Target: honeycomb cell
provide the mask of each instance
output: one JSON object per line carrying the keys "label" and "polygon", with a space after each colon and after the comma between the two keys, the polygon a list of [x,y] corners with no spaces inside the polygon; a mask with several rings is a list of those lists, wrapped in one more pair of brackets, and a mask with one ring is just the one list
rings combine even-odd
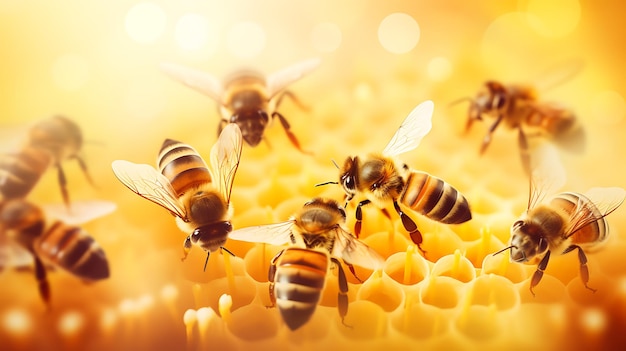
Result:
{"label": "honeycomb cell", "polygon": [[497,255],[488,255],[483,259],[481,274],[493,274],[505,277],[515,284],[523,281],[528,277],[528,272],[532,270],[532,267],[525,265],[510,262],[508,251]]}
{"label": "honeycomb cell", "polygon": [[429,305],[435,306],[442,309],[452,309],[456,308],[465,289],[464,284],[455,279],[444,276],[430,276],[420,287],[419,295],[422,302]]}
{"label": "honeycomb cell", "polygon": [[392,313],[391,317],[391,324],[394,329],[414,339],[425,340],[432,339],[449,332],[449,315],[443,310],[435,306],[420,303],[415,295],[407,297],[402,307]]}
{"label": "honeycomb cell", "polygon": [[454,323],[455,328],[464,335],[469,338],[475,340],[487,340],[495,338],[503,333],[503,328],[507,325],[502,315],[498,314],[495,306],[469,305],[462,310]]}
{"label": "honeycomb cell", "polygon": [[385,336],[387,334],[388,316],[381,306],[366,300],[359,300],[350,304],[348,313],[345,318],[345,325],[342,325],[340,319],[337,319],[337,327],[340,333],[346,337],[354,340],[365,339],[375,340]]}
{"label": "honeycomb cell", "polygon": [[417,252],[414,246],[410,245],[405,252],[399,252],[388,257],[383,268],[383,272],[393,280],[405,286],[417,284],[428,277],[430,269],[427,261]]}
{"label": "honeycomb cell", "polygon": [[380,271],[377,271],[366,281],[360,287],[357,293],[357,300],[368,300],[382,307],[385,312],[390,312],[396,309],[401,304],[404,299],[404,292],[397,282],[385,274]]}
{"label": "honeycomb cell", "polygon": [[501,276],[490,274],[478,276],[472,283],[469,293],[471,297],[471,303],[474,304],[488,306],[494,306],[499,310],[508,310],[517,307],[520,303],[520,297],[519,292],[515,285],[509,280]]}
{"label": "honeycomb cell", "polygon": [[232,320],[226,324],[230,332],[239,339],[246,341],[255,341],[270,338],[276,336],[279,330],[279,317],[275,309],[269,309],[264,306],[256,304],[246,304],[246,305],[232,312]]}
{"label": "honeycomb cell", "polygon": [[465,283],[472,281],[476,276],[476,271],[472,263],[468,259],[461,255],[460,250],[456,250],[453,255],[448,255],[441,258],[435,262],[430,275],[437,276],[447,276],[458,280]]}

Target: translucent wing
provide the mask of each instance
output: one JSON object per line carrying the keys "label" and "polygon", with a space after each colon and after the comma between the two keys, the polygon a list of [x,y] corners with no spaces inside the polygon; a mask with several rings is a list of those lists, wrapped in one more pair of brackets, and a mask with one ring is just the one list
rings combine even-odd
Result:
{"label": "translucent wing", "polygon": [[395,156],[412,150],[416,148],[424,136],[428,134],[432,127],[431,119],[434,108],[434,102],[427,100],[415,107],[402,123],[383,151],[383,156]]}
{"label": "translucent wing", "polygon": [[374,250],[364,243],[360,241],[350,233],[337,226],[335,243],[333,249],[332,256],[341,258],[348,263],[357,265],[366,268],[375,270],[381,268],[384,263],[384,259]]}
{"label": "translucent wing", "polygon": [[215,186],[225,198],[227,202],[229,202],[232,186],[239,163],[242,150],[242,135],[238,125],[231,123],[226,125],[220,134],[216,143],[211,150],[210,159],[212,168],[212,172],[216,175],[216,179]]}
{"label": "translucent wing", "polygon": [[66,205],[61,203],[43,205],[42,207],[47,216],[58,219],[67,224],[74,225],[78,225],[109,214],[113,212],[118,206],[114,203],[109,201],[93,200],[86,200],[82,201],[76,201],[72,202],[71,209],[68,209]]}
{"label": "translucent wing", "polygon": [[159,68],[166,74],[173,79],[195,90],[208,96],[218,102],[221,102],[223,90],[221,81],[217,78],[205,72],[180,65],[171,63],[162,63]]}
{"label": "translucent wing", "polygon": [[253,226],[234,230],[229,234],[229,238],[232,239],[241,241],[265,243],[273,245],[282,245],[291,242],[291,229],[293,225],[293,221],[286,221],[278,223],[265,225]]}
{"label": "translucent wing", "polygon": [[305,75],[309,73],[319,66],[321,60],[318,58],[312,58],[289,66],[268,76],[267,81],[268,95],[270,98],[274,96],[289,85],[300,79]]}
{"label": "translucent wing", "polygon": [[8,240],[4,243],[0,243],[0,273],[7,267],[15,268],[18,270],[25,270],[32,269],[34,261],[31,253],[26,249],[19,245],[15,241]]}
{"label": "translucent wing", "polygon": [[145,164],[137,164],[123,160],[115,160],[112,164],[113,171],[119,180],[132,191],[140,196],[165,208],[177,216],[186,221],[187,215],[183,206],[179,201],[174,190],[168,180],[154,168]]}
{"label": "translucent wing", "polygon": [[542,92],[545,92],[558,86],[572,79],[582,71],[585,65],[583,60],[579,58],[572,58],[574,59],[565,60],[545,69],[534,82],[536,89]]}
{"label": "translucent wing", "polygon": [[528,209],[534,208],[546,195],[556,193],[565,183],[567,178],[565,169],[562,163],[557,149],[553,145],[545,144],[535,150],[531,158],[531,166],[530,189]]}
{"label": "translucent wing", "polygon": [[572,212],[572,216],[570,222],[570,227],[566,230],[567,236],[571,236],[579,229],[590,223],[598,220],[608,215],[619,207],[623,202],[626,197],[626,191],[618,187],[609,187],[605,188],[592,188],[583,195],[591,202],[581,201],[577,204],[577,209]]}

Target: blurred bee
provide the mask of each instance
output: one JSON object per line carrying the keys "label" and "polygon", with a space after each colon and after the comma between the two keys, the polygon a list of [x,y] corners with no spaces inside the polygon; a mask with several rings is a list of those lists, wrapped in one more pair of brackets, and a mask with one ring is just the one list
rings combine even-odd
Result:
{"label": "blurred bee", "polygon": [[233,123],[224,128],[210,153],[211,170],[195,149],[189,145],[169,139],[164,141],[157,159],[158,170],[146,164],[137,164],[122,160],[117,160],[112,163],[113,172],[121,182],[136,194],[165,208],[175,216],[178,227],[188,235],[184,242],[182,261],[186,258],[194,243],[207,252],[207,263],[210,253],[220,248],[231,253],[223,247],[232,228],[230,220],[232,216],[232,209],[230,205],[230,196],[235,175],[240,160],[242,148],[242,137],[239,128]]}
{"label": "blurred bee", "polygon": [[81,131],[77,124],[65,117],[57,115],[39,122],[30,128],[25,143],[17,153],[3,155],[0,159],[0,193],[6,199],[24,198],[35,186],[45,171],[51,166],[56,166],[64,204],[69,207],[70,202],[66,184],[66,177],[60,162],[70,159],[76,159],[89,182],[93,184],[85,163],[79,155],[83,140]]}
{"label": "blurred bee", "polygon": [[[76,203],[71,216],[50,221],[46,222],[47,215],[55,207],[48,207],[44,209],[23,199],[13,199],[0,202],[0,268],[4,268],[13,256],[16,268],[30,266],[30,258],[34,259],[34,267],[40,295],[47,305],[50,301],[50,289],[46,269],[61,268],[75,276],[89,282],[109,278],[109,268],[107,259],[103,250],[88,233],[77,225],[99,217],[114,211],[115,207],[114,203],[96,201]],[[57,213],[61,214],[60,210],[56,209]]]}
{"label": "blurred bee", "polygon": [[582,152],[585,144],[585,135],[584,130],[573,112],[557,103],[540,100],[538,91],[544,91],[570,78],[583,68],[579,61],[563,65],[559,70],[552,70],[535,85],[523,85],[513,84],[505,85],[500,82],[492,80],[486,82],[474,98],[469,98],[470,102],[466,127],[466,133],[470,129],[474,121],[489,117],[495,119],[494,123],[490,126],[481,144],[480,153],[484,153],[491,141],[493,133],[502,121],[509,129],[518,129],[518,143],[523,167],[527,174],[531,173],[528,137],[539,137],[550,141],[561,148],[573,152]]}
{"label": "blurred bee", "polygon": [[534,171],[530,184],[530,193],[527,211],[511,226],[511,236],[510,245],[494,254],[510,250],[510,261],[538,265],[530,283],[530,291],[534,295],[533,288],[539,283],[548,264],[552,251],[563,254],[577,249],[580,266],[580,277],[586,288],[595,291],[588,286],[589,276],[585,251],[596,249],[608,238],[608,224],[605,217],[619,207],[626,197],[625,189],[615,187],[605,188],[593,188],[584,194],[569,192],[563,192],[555,195],[546,201],[542,201],[549,189],[559,188],[564,182],[564,173],[558,171],[552,179],[542,171]]}
{"label": "blurred bee", "polygon": [[343,322],[348,309],[348,285],[344,271],[339,261],[341,258],[356,277],[352,263],[373,270],[382,267],[384,259],[372,249],[355,238],[344,226],[346,218],[345,211],[332,199],[316,198],[306,203],[289,221],[273,224],[249,227],[236,230],[231,233],[231,239],[253,242],[262,242],[274,245],[291,244],[288,248],[283,249],[272,259],[268,277],[270,282],[269,291],[272,307],[277,305],[283,319],[291,330],[296,330],[309,320],[317,307],[324,285],[330,262],[334,263],[338,269],[338,307],[340,316]]}
{"label": "blurred bee", "polygon": [[361,230],[362,214],[361,207],[373,202],[388,218],[389,215],[385,209],[387,204],[392,203],[396,211],[400,216],[404,227],[409,233],[412,240],[421,250],[422,236],[414,221],[403,211],[400,205],[405,206],[433,220],[448,224],[456,224],[465,222],[471,219],[471,212],[466,198],[451,185],[440,179],[424,172],[413,170],[395,157],[416,148],[421,140],[431,129],[431,121],[434,105],[432,101],[425,101],[419,105],[408,115],[381,154],[370,154],[362,159],[358,157],[348,157],[340,171],[340,182],[328,182],[317,185],[334,184],[341,184],[347,196],[347,203],[357,195],[364,195],[366,199],[358,203],[355,214],[356,220],[354,232],[358,238]]}
{"label": "blurred bee", "polygon": [[259,144],[263,138],[265,129],[274,118],[278,118],[290,141],[299,151],[306,153],[301,147],[297,138],[291,131],[289,124],[283,115],[277,111],[283,98],[287,96],[301,105],[292,92],[283,90],[288,86],[301,78],[319,65],[320,59],[314,58],[287,67],[266,77],[259,72],[248,70],[235,71],[223,82],[207,73],[179,65],[167,63],[161,64],[161,69],[172,78],[208,96],[218,102],[218,107],[221,119],[218,129],[218,135],[226,124],[233,123],[240,127],[245,142],[253,147]]}

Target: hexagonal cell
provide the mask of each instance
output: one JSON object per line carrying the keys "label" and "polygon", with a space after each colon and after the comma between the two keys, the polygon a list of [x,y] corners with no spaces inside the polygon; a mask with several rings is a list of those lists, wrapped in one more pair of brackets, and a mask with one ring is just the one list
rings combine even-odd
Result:
{"label": "hexagonal cell", "polygon": [[482,275],[476,278],[471,285],[469,292],[471,299],[471,304],[475,304],[487,306],[494,306],[499,310],[510,310],[520,305],[520,296],[517,288],[510,280],[497,275],[489,274],[487,275]]}
{"label": "hexagonal cell", "polygon": [[426,340],[434,338],[449,332],[449,320],[450,316],[443,310],[433,305],[419,303],[416,295],[410,298],[407,298],[405,303],[397,310],[392,313],[391,318],[391,324],[395,329],[403,334],[415,339]]}
{"label": "hexagonal cell", "polygon": [[378,271],[360,287],[357,293],[357,300],[368,300],[382,307],[386,312],[390,312],[396,309],[404,301],[404,292],[397,282],[382,272]]}
{"label": "hexagonal cell", "polygon": [[446,276],[430,276],[420,287],[419,294],[420,298],[423,303],[445,309],[451,309],[456,308],[460,301],[460,298],[464,290],[464,284],[457,280]]}
{"label": "hexagonal cell", "polygon": [[456,250],[454,254],[445,256],[438,260],[434,265],[431,272],[431,275],[436,276],[447,276],[458,280],[465,283],[472,281],[476,276],[476,270],[471,262],[466,257],[462,256],[460,250]]}
{"label": "hexagonal cell", "polygon": [[428,263],[419,253],[415,252],[415,247],[411,246],[406,252],[399,252],[390,256],[386,261],[383,269],[384,273],[397,282],[405,286],[417,284],[425,279],[429,274],[430,269]]}

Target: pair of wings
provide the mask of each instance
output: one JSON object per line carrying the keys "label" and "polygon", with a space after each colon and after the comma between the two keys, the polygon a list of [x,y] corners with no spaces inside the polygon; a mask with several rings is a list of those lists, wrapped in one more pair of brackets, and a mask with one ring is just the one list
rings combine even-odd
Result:
{"label": "pair of wings", "polygon": [[[199,92],[208,96],[217,102],[222,102],[224,91],[223,82],[219,79],[208,73],[181,65],[170,63],[162,63],[160,67],[162,71],[173,79]],[[267,95],[270,99],[288,86],[301,78],[316,68],[320,63],[320,58],[313,58],[292,65],[271,74],[267,76],[266,81]]]}
{"label": "pair of wings", "polygon": [[[93,200],[87,200],[83,201],[74,201],[70,211],[63,203],[48,204],[41,206],[46,218],[53,218],[70,225],[79,225],[109,214],[113,212],[117,207],[115,203],[107,201]],[[26,249],[10,238],[4,226],[0,222],[0,271],[9,266],[17,268],[24,268],[33,266],[33,258],[31,252]],[[14,201],[23,201],[21,200],[11,200]]]}
{"label": "pair of wings", "polygon": [[[127,187],[136,194],[165,208],[175,215],[186,221],[189,219],[185,206],[180,200],[168,179],[151,166],[146,164],[137,164],[123,160],[115,160],[112,164],[113,171],[117,178]],[[210,153],[211,172],[214,187],[220,192],[226,201],[230,203],[230,196],[235,175],[240,161],[242,149],[242,134],[237,124],[229,124],[224,127]]]}
{"label": "pair of wings", "polygon": [[[554,194],[566,183],[566,172],[555,147],[547,143],[533,151],[533,156],[531,159],[535,162],[531,166],[533,170],[530,179],[530,187],[528,207],[529,210],[536,207],[549,194]],[[579,229],[606,216],[619,207],[626,197],[626,191],[618,187],[609,187],[599,188],[593,188],[583,194],[584,197],[579,199],[576,208],[572,213],[568,227],[565,231],[569,237]]]}
{"label": "pair of wings", "polygon": [[[332,256],[343,259],[345,262],[374,270],[381,268],[384,263],[384,259],[374,250],[367,245],[360,241],[350,233],[337,225],[333,230],[335,240],[332,252],[328,253]],[[229,235],[230,239],[249,242],[265,243],[273,245],[280,245],[292,243],[292,235],[295,235],[293,228],[297,223],[292,219],[287,221],[273,224],[254,226],[234,230]],[[301,238],[295,238],[298,246],[304,247]]]}
{"label": "pair of wings", "polygon": [[429,133],[432,128],[432,116],[434,108],[434,104],[430,99],[421,103],[414,108],[404,120],[384,149],[382,153],[384,156],[391,157],[399,155],[415,149],[424,137]]}

